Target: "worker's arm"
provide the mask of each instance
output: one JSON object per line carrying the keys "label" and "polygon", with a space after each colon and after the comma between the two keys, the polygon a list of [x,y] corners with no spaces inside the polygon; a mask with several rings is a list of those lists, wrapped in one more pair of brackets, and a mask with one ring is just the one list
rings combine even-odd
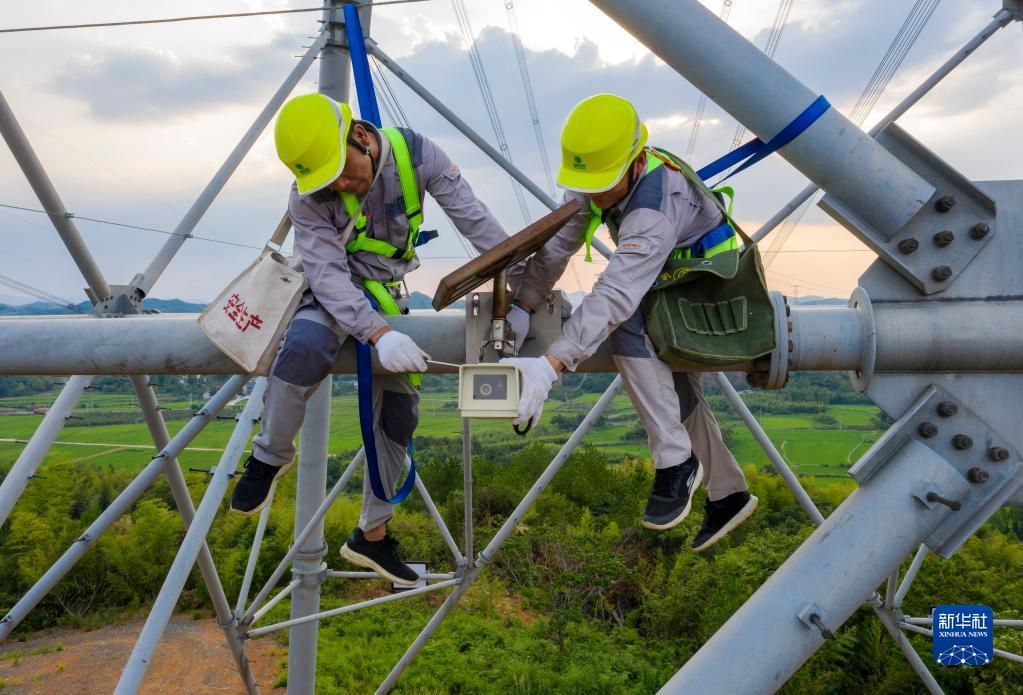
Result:
{"label": "worker's arm", "polygon": [[[427,138],[416,134],[421,142],[421,152],[420,181],[426,190],[439,204],[462,236],[469,240],[478,252],[482,253],[505,241],[509,236],[485,204],[477,198],[468,182],[463,178],[459,169],[437,145]],[[514,289],[517,285],[525,264],[520,263],[509,269],[509,281]]]}
{"label": "worker's arm", "polygon": [[421,154],[420,181],[426,190],[438,203],[450,219],[460,234],[470,241],[479,252],[486,251],[507,239],[508,235],[484,203],[478,199],[458,168],[439,147],[427,138],[417,134],[421,141]]}
{"label": "worker's arm", "polygon": [[[564,325],[562,335],[549,348],[548,355],[569,370],[574,371],[580,362],[595,352],[611,332],[633,315],[676,243],[677,229],[661,211],[645,208],[630,212],[619,227],[619,243],[606,268],[585,298]],[[529,274],[523,286],[528,287]]]}
{"label": "worker's arm", "polygon": [[362,342],[371,343],[390,329],[383,317],[375,311],[351,276],[347,253],[338,242],[338,230],[333,221],[329,203],[318,202],[310,198],[300,198],[293,188],[289,202],[289,213],[294,227],[295,247],[301,256],[303,268],[313,294],[326,311],[332,316],[342,330]]}
{"label": "worker's arm", "polygon": [[562,229],[535,254],[527,262],[524,274],[515,296],[515,302],[532,311],[544,304],[547,296],[557,281],[563,274],[571,258],[580,248],[583,242],[583,234],[591,215],[586,195],[567,192],[562,200],[563,204],[574,200],[580,203],[581,211],[568,221]]}

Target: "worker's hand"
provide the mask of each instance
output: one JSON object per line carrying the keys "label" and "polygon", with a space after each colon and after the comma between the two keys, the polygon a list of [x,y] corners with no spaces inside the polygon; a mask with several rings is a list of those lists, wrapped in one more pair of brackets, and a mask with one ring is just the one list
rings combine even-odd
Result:
{"label": "worker's hand", "polygon": [[517,355],[521,349],[529,331],[530,325],[530,313],[517,305],[513,305],[506,317],[513,333],[515,353]]}
{"label": "worker's hand", "polygon": [[428,369],[425,361],[429,359],[429,355],[421,350],[409,336],[400,332],[391,330],[377,338],[375,345],[381,365],[387,370],[393,372],[424,372]]}
{"label": "worker's hand", "polygon": [[531,427],[536,425],[539,421],[542,413],[543,405],[549,394],[550,389],[557,377],[557,373],[546,356],[531,358],[505,358],[500,360],[500,364],[508,364],[517,367],[521,375],[522,386],[519,403],[518,417],[512,420],[514,425],[523,426],[528,423]]}

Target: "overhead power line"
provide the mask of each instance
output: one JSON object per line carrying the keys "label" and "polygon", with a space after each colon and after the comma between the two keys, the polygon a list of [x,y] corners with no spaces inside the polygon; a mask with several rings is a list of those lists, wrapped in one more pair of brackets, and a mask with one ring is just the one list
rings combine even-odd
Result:
{"label": "overhead power line", "polygon": [[380,102],[390,122],[405,128],[411,128],[410,123],[401,107],[393,90],[378,62],[374,56],[370,56],[370,61],[369,65],[377,92],[380,97]]}
{"label": "overhead power line", "polygon": [[[773,23],[763,50],[767,56],[773,58],[780,43],[783,30],[787,23],[788,18],[795,0],[780,0]],[[730,148],[734,149],[739,146],[746,132],[746,128],[740,122],[737,126]]]}
{"label": "overhead power line", "polygon": [[[264,247],[212,238],[182,234],[170,231],[95,218],[78,215],[74,213],[68,213],[72,218],[102,224],[124,228],[150,232],[173,236],[184,236],[188,238],[226,245],[259,250]],[[44,214],[57,217],[58,213],[50,213],[44,210],[0,203],[0,207],[10,209]]]}
{"label": "overhead power line", "polygon": [[0,284],[21,293],[34,298],[48,304],[52,304],[73,311],[77,310],[77,305],[70,301],[41,289],[32,286],[5,275],[0,275]]}
{"label": "overhead power line", "polygon": [[[917,0],[911,9],[899,30],[886,51],[850,113],[849,119],[858,126],[862,125],[907,55],[921,34],[941,0]],[[763,257],[763,264],[765,269],[769,267],[811,206],[819,199],[821,194],[819,192],[808,199],[783,222]]]}
{"label": "overhead power line", "polygon": [[[683,159],[688,162],[692,161],[693,156],[696,144],[702,123],[708,99],[706,95],[701,92],[698,102],[696,113],[694,119],[689,141]],[[724,0],[722,6],[719,17],[727,23],[733,4],[733,0]]]}
{"label": "overhead power line", "polygon": [[[505,0],[505,7],[521,80],[534,131],[535,138],[541,163],[543,167],[549,192],[552,198],[557,198],[551,165],[546,148],[539,116],[525,54],[513,0]],[[568,265],[579,289],[583,289],[581,279],[574,258],[570,258]],[[724,0],[730,4],[733,0]]]}
{"label": "overhead power line", "polygon": [[[370,56],[370,69],[373,74],[373,80],[376,92],[380,98],[380,104],[391,123],[407,128],[412,129],[411,122],[407,116],[396,93],[387,78],[386,73],[374,56]],[[449,219],[445,216],[445,220],[449,229],[461,246],[465,255],[457,258],[471,258],[476,255],[475,250],[465,239],[462,235],[455,230]]]}
{"label": "overhead power line", "polygon": [[[468,14],[463,0],[452,0],[452,7],[461,33],[466,44],[475,79],[496,140],[499,148],[505,158],[510,162],[514,161],[505,135],[497,106],[474,36]],[[513,178],[509,177],[516,198],[525,223],[529,222],[529,213],[521,186]]]}
{"label": "overhead power line", "polygon": [[[539,115],[531,82],[524,48],[521,39],[513,0],[505,0],[505,7],[521,80],[531,118],[540,159],[543,166],[548,186],[548,191],[554,196],[555,190],[551,167],[543,136]],[[724,0],[730,4],[733,0]]]}
{"label": "overhead power line", "polygon": [[[116,21],[91,23],[21,27],[0,29],[0,33],[15,33],[75,29],[117,27],[175,23],[191,21],[291,14],[310,12],[320,12],[324,10],[323,6],[308,8],[301,8],[203,15],[181,16],[168,18]],[[378,7],[387,5],[419,2],[424,2],[428,0],[385,0],[378,2],[356,2],[352,4]]]}

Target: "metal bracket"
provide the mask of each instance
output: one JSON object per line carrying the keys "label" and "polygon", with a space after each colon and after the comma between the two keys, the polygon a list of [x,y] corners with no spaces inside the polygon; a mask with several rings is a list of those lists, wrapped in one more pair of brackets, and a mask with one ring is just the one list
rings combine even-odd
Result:
{"label": "metal bracket", "polygon": [[[292,566],[292,575],[299,580],[303,588],[314,588],[323,584],[328,580],[328,565],[323,561],[316,569],[304,569]],[[321,558],[326,554],[327,548],[326,543],[322,547],[322,553],[314,553],[306,554],[300,553],[296,554],[295,559],[316,559]]]}
{"label": "metal bracket", "polygon": [[912,495],[929,509],[940,504],[953,510],[924,543],[942,557],[949,557],[965,542],[988,517],[1010,498],[1023,482],[1023,462],[1020,455],[1005,438],[996,433],[977,415],[964,404],[943,388],[931,385],[850,470],[850,474],[862,487],[909,441],[914,440],[926,446],[940,456],[962,476],[962,482],[953,489],[942,489],[928,482],[929,471],[920,471],[921,486]]}
{"label": "metal bracket", "polygon": [[876,360],[876,326],[873,309],[869,296],[864,288],[858,287],[853,290],[848,305],[852,308],[857,310],[857,315],[860,321],[861,332],[864,337],[862,356],[860,362],[862,369],[848,372],[852,385],[857,391],[862,392],[868,387],[873,376]]}
{"label": "metal bracket", "polygon": [[823,639],[831,639],[833,635],[832,631],[826,626],[826,613],[816,602],[810,601],[797,615],[798,619],[811,630],[818,631]]}
{"label": "metal bracket", "polygon": [[791,310],[784,295],[776,291],[770,291],[769,296],[775,316],[775,349],[771,354],[755,359],[747,376],[747,381],[753,388],[774,389],[781,389],[787,384],[789,377],[788,369],[789,355],[794,348],[791,340],[792,324],[790,318]]}
{"label": "metal bracket", "polygon": [[904,227],[898,230],[880,230],[874,227],[834,195],[826,195],[818,204],[875,252],[886,263],[924,294],[938,293],[949,287],[995,233],[995,203],[972,183],[943,161],[893,122],[880,132],[876,139],[885,148],[935,187],[935,193]]}
{"label": "metal bracket", "polygon": [[139,295],[134,285],[110,285],[111,295],[106,297],[100,298],[89,288],[84,289],[87,295],[94,305],[92,312],[102,317],[109,317],[142,314],[144,309],[143,300]]}
{"label": "metal bracket", "polygon": [[1003,9],[1011,14],[1013,19],[1019,21],[1023,21],[1023,0],[1003,0]]}
{"label": "metal bracket", "polygon": [[790,312],[786,297],[781,292],[771,291],[769,296],[773,306],[775,317],[776,348],[770,356],[770,366],[766,383],[763,388],[772,389],[781,389],[788,381],[788,363],[791,346],[791,322],[789,318]]}
{"label": "metal bracket", "polygon": [[[493,293],[472,291],[468,296],[466,304],[465,347],[465,364],[473,364],[487,362],[496,362],[504,355],[495,350],[492,344],[493,312]],[[548,297],[548,301],[531,315],[529,334],[518,356],[522,357],[539,356],[545,354],[547,347],[561,335],[562,314],[561,307],[562,298],[560,292],[554,292]]]}

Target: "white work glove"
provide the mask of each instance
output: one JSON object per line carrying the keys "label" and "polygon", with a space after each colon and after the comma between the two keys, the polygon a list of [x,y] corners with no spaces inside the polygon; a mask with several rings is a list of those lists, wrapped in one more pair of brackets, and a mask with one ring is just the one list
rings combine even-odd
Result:
{"label": "white work glove", "polygon": [[506,318],[514,336],[514,341],[515,355],[520,351],[529,331],[531,317],[529,313],[518,305],[513,305]]}
{"label": "white work glove", "polygon": [[384,333],[376,340],[375,345],[381,365],[387,370],[393,372],[425,372],[427,368],[426,360],[430,359],[429,355],[420,349],[408,335],[392,330]]}
{"label": "white work glove", "polygon": [[550,388],[557,379],[557,373],[547,358],[543,356],[530,358],[504,358],[500,360],[500,364],[508,364],[517,367],[521,376],[522,385],[517,418],[512,421],[514,425],[522,426],[528,423],[531,427],[538,423],[542,413],[543,405],[549,394]]}

